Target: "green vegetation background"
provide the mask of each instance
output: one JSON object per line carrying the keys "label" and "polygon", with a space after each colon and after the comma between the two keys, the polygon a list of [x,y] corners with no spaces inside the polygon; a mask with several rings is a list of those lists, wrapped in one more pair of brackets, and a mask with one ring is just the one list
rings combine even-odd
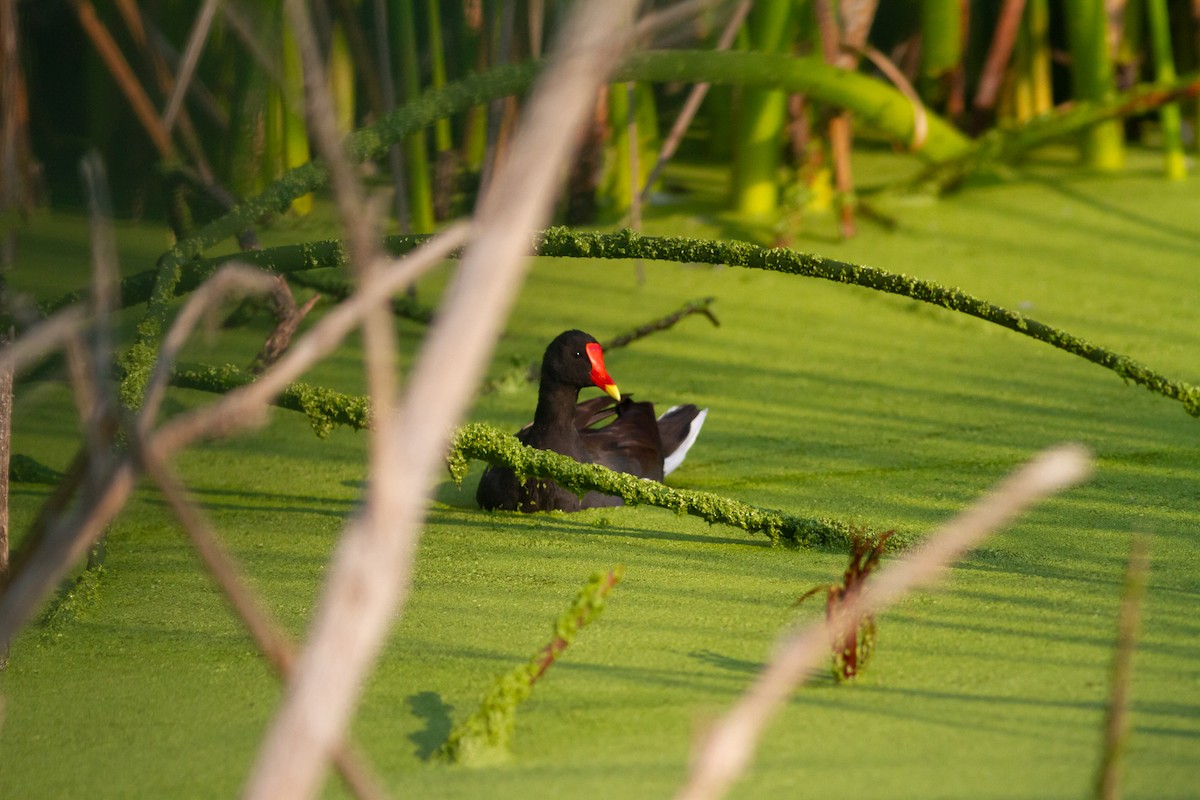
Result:
{"label": "green vegetation background", "polygon": [[[1200,425],[1173,404],[1078,359],[967,317],[851,287],[727,268],[646,263],[642,285],[633,263],[538,261],[496,353],[492,377],[535,358],[552,335],[576,325],[603,339],[673,310],[686,300],[713,294],[719,329],[698,318],[608,355],[608,365],[623,391],[664,404],[692,401],[711,408],[702,438],[670,483],[795,512],[834,516],[880,529],[931,530],[1040,447],[1064,440],[1083,441],[1099,456],[1093,481],[1039,508],[955,568],[942,588],[920,593],[879,619],[879,652],[856,684],[838,686],[823,675],[798,692],[768,731],[752,771],[733,797],[1078,797],[1089,792],[1098,755],[1121,574],[1131,531],[1153,536],[1153,570],[1135,669],[1126,797],[1191,798],[1200,777]],[[770,548],[764,540],[655,509],[605,509],[570,515],[487,515],[472,503],[476,471],[463,489],[437,486],[410,601],[365,692],[353,733],[397,795],[419,797],[664,797],[679,785],[696,733],[732,702],[770,656],[775,636],[792,621],[821,613],[817,603],[791,608],[798,594],[841,575],[844,553]],[[53,624],[32,627],[15,644],[0,683],[0,797],[232,797],[243,780],[280,691],[151,489],[145,488],[113,526],[98,596]],[[1127,354],[1174,377],[1199,382],[1200,183],[1163,181],[1157,154],[1134,153],[1132,168],[1120,176],[1090,176],[1049,155],[1006,182],[978,186],[949,200],[907,199],[887,205],[901,225],[890,234],[868,225],[853,242],[836,241],[832,217],[807,219],[797,247],[954,285]],[[181,470],[272,609],[296,636],[303,634],[335,537],[362,494],[366,438],[343,429],[319,441],[299,414],[276,410],[269,428],[251,437],[201,446],[181,458]],[[427,761],[454,722],[470,714],[493,678],[547,642],[551,622],[592,572],[620,562],[627,569],[603,616],[581,635],[519,711],[512,758],[500,766],[466,770]],[[82,285],[87,265],[86,229],[77,216],[40,215],[25,234],[13,283],[47,298]],[[62,469],[77,443],[73,404],[62,384],[24,386],[17,397],[13,450]],[[706,236],[743,234],[719,209],[720,173],[684,165],[671,174],[697,192],[696,201],[649,211],[646,233]],[[472,416],[513,430],[530,417],[536,387],[510,384],[476,403]],[[244,364],[256,353],[267,323],[194,344],[191,359]],[[169,242],[154,226],[119,226],[124,269],[145,269]],[[359,352],[352,342],[308,378],[347,391],[361,390]],[[13,528],[19,537],[48,488],[14,485]],[[312,220],[271,234],[274,241],[314,239],[337,232]],[[893,158],[859,153],[856,174],[870,176],[894,169]],[[199,393],[172,391],[168,412],[210,400]],[[398,321],[406,364],[420,328]],[[327,794],[346,794],[333,777]]]}

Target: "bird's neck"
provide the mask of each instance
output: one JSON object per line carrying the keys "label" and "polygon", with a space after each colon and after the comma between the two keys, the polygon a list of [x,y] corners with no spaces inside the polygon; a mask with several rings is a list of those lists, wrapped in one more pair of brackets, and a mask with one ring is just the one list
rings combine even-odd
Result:
{"label": "bird's neck", "polygon": [[574,414],[580,388],[560,383],[543,381],[539,389],[539,397],[534,419],[534,426],[541,430],[561,429],[574,432]]}

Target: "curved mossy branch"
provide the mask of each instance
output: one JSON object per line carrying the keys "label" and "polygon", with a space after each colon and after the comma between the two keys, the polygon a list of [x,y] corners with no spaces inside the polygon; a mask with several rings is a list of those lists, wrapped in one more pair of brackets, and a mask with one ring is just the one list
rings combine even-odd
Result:
{"label": "curved mossy branch", "polygon": [[857,285],[910,298],[970,315],[1046,343],[1111,370],[1122,378],[1181,403],[1189,414],[1200,417],[1200,388],[1181,381],[1173,381],[1130,358],[1018,313],[979,299],[956,288],[947,288],[930,281],[782,248],[765,248],[743,242],[725,242],[675,237],[647,237],[628,230],[612,234],[576,233],[564,228],[546,230],[536,243],[536,253],[543,256],[621,259],[665,260],[686,263],[724,264],[820,278],[840,283]]}
{"label": "curved mossy branch", "polygon": [[[121,401],[128,408],[138,408],[152,370],[158,341],[162,333],[170,300],[176,295],[184,264],[197,258],[213,246],[234,236],[256,220],[283,212],[294,199],[324,186],[328,180],[327,170],[321,161],[313,161],[291,170],[255,198],[245,200],[192,236],[180,242],[160,258],[146,314],[138,326],[134,342],[121,358],[124,375],[119,391]],[[522,91],[531,84],[540,66],[536,61],[525,64],[501,67],[425,95],[372,126],[355,132],[348,137],[346,149],[350,159],[361,162],[382,156],[391,144],[445,116],[497,97],[502,97]]]}
{"label": "curved mossy branch", "polygon": [[[183,295],[195,289],[223,265],[232,261],[256,266],[278,274],[287,274],[319,269],[345,267],[348,263],[348,255],[342,240],[321,240],[190,261],[182,266],[174,286],[175,296]],[[147,270],[121,279],[119,286],[119,308],[128,308],[150,300],[158,270]],[[397,256],[410,252],[428,241],[429,235],[395,235],[384,238],[384,246],[388,251]],[[86,299],[85,291],[75,291],[38,305],[39,312],[44,316]]]}
{"label": "curved mossy branch", "polygon": [[[638,52],[629,57],[614,75],[614,81],[684,82],[779,88],[851,111],[857,119],[907,146],[913,145],[915,111],[913,103],[892,85],[865,74],[830,66],[820,57],[797,57],[781,54],[738,51],[703,51],[674,50]],[[924,142],[914,152],[924,160],[936,162],[960,157],[970,150],[972,142],[943,118],[926,109],[927,131]]]}
{"label": "curved mossy branch", "polygon": [[753,533],[761,533],[775,543],[780,542],[802,547],[831,546],[842,547],[851,542],[855,529],[845,523],[823,518],[807,518],[759,508],[707,492],[673,489],[661,483],[610,470],[598,464],[583,464],[560,454],[523,445],[514,437],[484,423],[469,423],[457,432],[452,442],[448,463],[452,479],[460,484],[467,474],[472,459],[510,468],[521,477],[550,478],[564,488],[579,494],[594,491],[622,497],[628,505],[652,505],[699,517],[710,523],[721,523]]}
{"label": "curved mossy branch", "polygon": [[[297,382],[288,385],[272,403],[276,406],[306,414],[317,437],[325,438],[336,426],[345,425],[359,431],[370,426],[370,410],[368,398],[339,392],[323,387]],[[170,381],[171,386],[222,394],[252,382],[255,376],[232,365],[216,366],[189,364],[179,364],[173,372]]]}
{"label": "curved mossy branch", "polygon": [[1082,102],[1066,104],[1017,128],[996,127],[990,130],[978,139],[970,150],[957,157],[931,164],[916,177],[903,183],[909,187],[934,185],[940,190],[951,188],[967,176],[999,163],[1015,162],[1032,149],[1071,135],[1098,123],[1115,118],[1124,118],[1152,111],[1170,103],[1197,97],[1200,93],[1200,73],[1192,73],[1167,84],[1139,84],[1105,102]]}
{"label": "curved mossy branch", "polygon": [[[535,252],[541,256],[587,258],[664,260],[685,263],[721,264],[777,271],[862,286],[907,297],[968,314],[1046,343],[1111,370],[1123,378],[1183,404],[1189,414],[1200,417],[1200,388],[1181,381],[1174,381],[1128,357],[1008,309],[987,302],[954,288],[943,287],[933,282],[782,248],[766,248],[743,242],[726,242],[675,237],[646,237],[628,230],[610,234],[573,232],[564,228],[551,228],[535,239]],[[346,256],[340,243],[330,241],[276,248],[246,255],[250,261],[284,272],[334,266]],[[420,246],[429,237],[421,235],[388,236],[384,246],[398,255]],[[227,257],[198,262],[187,269],[210,274]]]}
{"label": "curved mossy branch", "polygon": [[[614,73],[613,81],[688,81],[776,87],[805,93],[814,98],[847,107],[865,121],[903,142],[912,138],[913,108],[898,90],[867,76],[830,67],[818,59],[745,52],[646,51],[632,56]],[[538,60],[502,66],[429,92],[370,126],[355,131],[347,138],[346,151],[351,160],[362,162],[381,158],[394,143],[437,120],[485,102],[525,91],[531,86],[542,66]],[[318,160],[291,170],[257,197],[248,199],[163,255],[159,283],[164,290],[173,283],[172,268],[196,258],[260,218],[283,212],[295,198],[322,187],[328,179],[327,171]],[[959,156],[971,143],[944,120],[929,114],[929,133],[922,152],[926,159],[937,160]]]}

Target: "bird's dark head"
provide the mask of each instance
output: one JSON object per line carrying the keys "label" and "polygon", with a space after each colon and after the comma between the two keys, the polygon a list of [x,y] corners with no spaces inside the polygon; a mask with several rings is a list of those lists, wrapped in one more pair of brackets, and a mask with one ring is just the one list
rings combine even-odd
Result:
{"label": "bird's dark head", "polygon": [[580,330],[569,330],[556,337],[546,349],[542,364],[542,382],[552,381],[580,388],[594,384],[619,402],[621,396],[617,386],[606,370],[601,347],[594,337]]}

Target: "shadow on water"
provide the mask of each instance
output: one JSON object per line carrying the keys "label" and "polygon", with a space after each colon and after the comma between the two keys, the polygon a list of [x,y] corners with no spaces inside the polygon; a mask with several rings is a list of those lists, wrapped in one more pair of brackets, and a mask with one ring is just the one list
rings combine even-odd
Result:
{"label": "shadow on water", "polygon": [[422,761],[429,760],[449,735],[451,728],[451,714],[453,707],[445,702],[437,692],[424,691],[406,697],[406,702],[413,715],[424,722],[422,729],[409,734],[408,738],[415,746],[415,755]]}

